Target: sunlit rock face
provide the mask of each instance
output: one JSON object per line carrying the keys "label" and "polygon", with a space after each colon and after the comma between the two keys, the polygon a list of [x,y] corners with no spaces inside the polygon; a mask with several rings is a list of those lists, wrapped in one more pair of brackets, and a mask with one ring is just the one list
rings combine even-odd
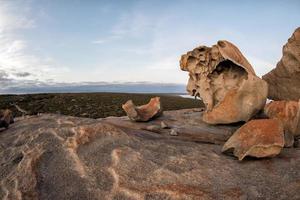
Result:
{"label": "sunlit rock face", "polygon": [[268,98],[275,100],[299,100],[300,98],[300,39],[300,27],[295,30],[295,31],[283,48],[282,53],[283,54],[281,60],[277,64],[276,68],[271,71],[262,77],[269,85]]}
{"label": "sunlit rock face", "polygon": [[[126,117],[113,117],[98,119],[82,118],[50,114],[43,114],[18,118],[11,124],[7,130],[0,131],[0,199],[15,200],[63,200],[67,199],[110,200],[196,200],[203,199],[207,200],[224,199],[300,199],[299,171],[300,161],[299,146],[293,149],[283,148],[279,156],[272,159],[247,160],[243,163],[221,154],[221,146],[216,144],[223,144],[235,131],[238,125],[212,126],[202,122],[197,116],[201,115],[200,109],[187,109],[174,111],[166,111],[163,116],[147,123],[136,123],[131,121]],[[163,120],[172,129],[161,129],[159,133],[143,129],[151,124],[159,126]],[[179,134],[171,137],[170,132],[174,127]],[[268,137],[272,142],[277,141],[277,138]]]}
{"label": "sunlit rock face", "polygon": [[246,156],[250,156],[259,158],[266,157],[273,157],[279,154],[282,149],[284,145],[283,128],[282,124],[278,120],[274,119],[261,119],[257,120],[252,120],[247,123],[237,130],[229,139],[224,145],[222,151],[224,152],[233,151],[233,153],[239,160],[243,160]]}
{"label": "sunlit rock face", "polygon": [[130,120],[135,121],[140,121],[145,122],[155,118],[161,115],[163,111],[161,105],[160,101],[160,97],[154,97],[148,102],[150,103],[140,106],[135,106],[132,100],[128,100],[125,104],[122,105],[123,110],[125,111]]}
{"label": "sunlit rock face", "polygon": [[289,147],[293,146],[294,141],[294,137],[300,135],[300,100],[298,101],[275,101],[271,102],[265,106],[264,111],[265,114],[270,118],[274,119],[278,119],[282,124],[284,128],[285,136],[285,147]]}
{"label": "sunlit rock face", "polygon": [[265,114],[270,118],[274,118],[278,119],[283,123],[285,130],[291,133],[295,136],[296,136],[300,135],[300,100],[298,101],[274,101],[267,104],[264,109]]}
{"label": "sunlit rock face", "polygon": [[267,95],[267,83],[258,77],[256,75],[252,67],[236,46],[227,41],[217,41],[219,42],[211,47],[200,46],[191,51],[188,52],[181,57],[180,64],[181,70],[189,72],[189,79],[187,87],[188,93],[193,96],[198,96],[202,99],[206,106],[206,111],[203,117],[204,121],[211,124],[224,124],[242,121],[247,121],[260,110],[264,107]]}

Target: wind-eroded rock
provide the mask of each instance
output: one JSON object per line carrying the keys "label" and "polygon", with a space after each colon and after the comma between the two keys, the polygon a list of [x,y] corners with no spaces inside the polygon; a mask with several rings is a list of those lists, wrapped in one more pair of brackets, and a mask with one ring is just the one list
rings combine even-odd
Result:
{"label": "wind-eroded rock", "polygon": [[[172,200],[209,199],[300,199],[300,159],[299,148],[289,148],[283,149],[279,156],[272,159],[246,160],[242,163],[225,155],[221,154],[221,146],[216,144],[224,143],[239,125],[215,126],[208,125],[195,116],[201,116],[200,110],[191,110],[166,111],[163,116],[149,122],[134,123],[126,117],[111,117],[99,120],[46,114],[17,118],[15,123],[8,129],[0,131],[0,199],[85,199],[89,200],[104,199],[132,200],[168,199]],[[158,133],[143,129],[150,125],[160,125],[162,121],[167,124],[170,129],[163,129]],[[179,135],[173,137],[169,134],[174,128]]]}
{"label": "wind-eroded rock", "polygon": [[281,60],[277,64],[276,68],[271,71],[262,77],[269,85],[268,98],[275,100],[299,100],[300,98],[300,39],[300,27],[294,31],[293,35],[289,38],[287,43],[283,46],[282,55],[283,53]]}
{"label": "wind-eroded rock", "polygon": [[279,154],[282,149],[284,145],[283,125],[277,120],[271,119],[260,119],[258,120],[252,120],[247,123],[235,132],[232,136],[224,145],[222,151],[224,152],[233,151],[233,153],[239,160],[243,160],[246,156],[250,156],[259,158],[266,157],[273,157]]}
{"label": "wind-eroded rock", "polygon": [[206,112],[203,116],[203,120],[210,124],[226,124],[241,121],[247,121],[265,106],[267,94],[267,83],[258,77],[256,75],[252,67],[236,46],[227,41],[217,41],[219,42],[211,47],[200,46],[191,51],[188,52],[181,57],[180,66],[183,71],[188,71],[190,77],[187,87],[187,91],[194,96],[200,96],[206,106]]}
{"label": "wind-eroded rock", "polygon": [[294,136],[299,136],[300,134],[300,99],[297,103],[297,101],[275,101],[271,102],[265,106],[264,111],[264,112],[268,117],[273,119],[277,119],[283,124],[285,135],[285,146],[290,147],[293,145],[294,140]]}
{"label": "wind-eroded rock", "polygon": [[161,115],[163,111],[161,105],[160,101],[160,97],[154,97],[156,98],[151,98],[150,102],[148,104],[136,107],[132,101],[133,100],[128,100],[124,105],[123,103],[122,107],[126,113],[129,118],[134,121],[148,121],[152,119]]}
{"label": "wind-eroded rock", "polygon": [[13,115],[11,111],[12,110],[6,109],[4,110],[0,110],[0,128],[7,128],[10,126],[8,125],[14,122]]}
{"label": "wind-eroded rock", "polygon": [[274,118],[280,120],[283,124],[285,131],[286,131],[296,136],[300,135],[300,100],[298,101],[274,101],[267,104],[264,109],[264,113],[270,118]]}

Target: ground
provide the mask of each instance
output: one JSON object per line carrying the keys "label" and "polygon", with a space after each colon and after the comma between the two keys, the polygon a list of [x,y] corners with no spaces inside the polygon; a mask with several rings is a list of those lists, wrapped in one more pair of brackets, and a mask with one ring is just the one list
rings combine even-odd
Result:
{"label": "ground", "polygon": [[[203,200],[217,199],[224,200],[235,200],[300,199],[300,155],[299,148],[284,148],[278,157],[265,159],[254,159],[248,158],[239,162],[235,157],[221,153],[222,145],[240,125],[213,126],[204,123],[201,119],[201,109],[185,109],[176,111],[167,111],[160,117],[150,122],[140,123],[131,122],[127,117],[111,117],[99,119],[80,118],[53,114],[45,114],[16,118],[16,122],[7,129],[0,130],[0,199],[33,200],[37,199],[46,200],[58,199],[117,200]],[[162,121],[168,125],[169,129],[160,129],[151,131],[150,127],[159,125]],[[177,130],[177,135],[170,135],[171,130]]]}
{"label": "ground", "polygon": [[146,104],[152,97],[160,96],[164,110],[173,110],[191,108],[199,107],[203,106],[202,102],[198,100],[183,98],[177,95],[165,94],[140,94],[118,93],[63,93],[59,94],[38,94],[16,95],[0,95],[0,109],[8,108],[12,110],[15,116],[21,116],[23,113],[18,112],[14,106],[10,105],[11,103],[15,103],[23,109],[33,114],[42,113],[50,113],[61,114],[79,117],[100,118],[111,116],[122,116],[126,114],[121,107],[127,100],[132,99],[136,105]]}

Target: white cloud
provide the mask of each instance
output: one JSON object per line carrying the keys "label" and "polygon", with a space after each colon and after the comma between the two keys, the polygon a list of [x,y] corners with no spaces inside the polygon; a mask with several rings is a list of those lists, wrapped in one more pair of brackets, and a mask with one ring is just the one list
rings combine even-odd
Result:
{"label": "white cloud", "polygon": [[149,16],[145,14],[137,9],[136,9],[131,12],[125,13],[120,17],[119,22],[114,25],[111,32],[115,36],[123,37],[124,36],[138,36],[144,32],[148,31],[153,28],[158,20],[159,19],[154,16]]}
{"label": "white cloud", "polygon": [[[105,49],[105,54],[99,53],[98,60],[92,58],[87,62],[86,66],[73,64],[71,71],[67,68],[63,68],[50,57],[42,57],[31,51],[32,45],[19,34],[24,29],[38,28],[39,23],[46,19],[51,21],[56,20],[55,16],[49,16],[45,10],[35,11],[39,16],[37,21],[31,16],[34,12],[30,11],[30,4],[15,7],[16,2],[23,2],[21,1],[3,1],[0,5],[0,69],[4,69],[7,75],[5,79],[50,81],[55,82],[63,81],[68,82],[87,81],[144,81],[161,82],[186,83],[188,77],[187,73],[180,71],[179,64],[180,55],[201,44],[209,46],[216,43],[218,39],[227,39],[235,44],[242,49],[244,54],[256,70],[257,74],[261,76],[269,71],[274,67],[278,59],[273,57],[262,58],[268,53],[264,53],[278,48],[275,46],[269,46],[257,47],[252,41],[247,39],[247,32],[241,32],[237,27],[218,24],[217,28],[207,25],[207,18],[200,18],[196,20],[189,20],[191,17],[184,18],[184,13],[179,13],[176,11],[186,8],[184,7],[179,9],[180,4],[171,4],[171,8],[165,7],[160,11],[149,13],[146,2],[134,4],[129,10],[124,10],[116,15],[120,19],[114,24],[110,24],[107,30],[111,31],[105,36],[103,31],[100,37],[86,40],[88,45],[94,44],[94,46]],[[93,68],[93,71],[87,70],[87,66]],[[99,64],[93,63],[90,60],[96,60]],[[259,48],[260,52],[255,51]],[[87,58],[83,55],[82,59]],[[175,10],[172,6],[176,6]]]}
{"label": "white cloud", "polygon": [[91,42],[94,44],[102,44],[106,42],[105,40],[95,40]]}
{"label": "white cloud", "polygon": [[35,21],[31,18],[27,16],[29,10],[30,10],[28,6],[24,0],[24,4],[22,5],[22,9],[21,9],[13,4],[15,3],[11,1],[1,1],[0,8],[0,30],[2,31],[6,31],[23,28],[33,28],[35,25]]}
{"label": "white cloud", "polygon": [[7,75],[6,81],[10,84],[17,84],[14,80],[25,81],[23,82],[29,81],[34,82],[45,81],[50,78],[56,78],[62,71],[66,71],[66,68],[62,68],[55,63],[52,59],[38,56],[31,51],[30,43],[27,42],[20,33],[25,29],[31,29],[36,27],[37,25],[31,14],[30,1],[2,1],[0,5],[0,70],[5,72]]}
{"label": "white cloud", "polygon": [[26,48],[26,42],[21,40],[17,40],[13,41],[9,47],[8,46],[7,53],[15,53],[19,52],[24,49]]}
{"label": "white cloud", "polygon": [[[123,38],[130,37],[136,37],[147,34],[150,36],[147,44],[143,46],[129,47],[124,48],[123,51],[131,53],[137,56],[144,56],[150,58],[147,63],[143,66],[143,72],[139,73],[140,69],[136,69],[135,76],[131,75],[123,75],[133,79],[140,79],[140,77],[146,78],[147,81],[153,81],[185,83],[188,76],[179,70],[179,62],[181,54],[193,49],[200,44],[210,46],[214,44],[221,39],[227,39],[235,44],[239,47],[246,42],[246,46],[243,46],[248,53],[253,48],[257,49],[258,47],[248,42],[245,34],[237,30],[223,26],[216,30],[210,27],[206,27],[204,22],[202,27],[200,22],[191,29],[191,24],[181,24],[180,28],[173,24],[179,19],[177,13],[168,12],[167,10],[162,14],[154,16],[143,12],[138,9],[134,8],[129,12],[124,14],[116,25],[112,28],[112,34],[116,35]],[[246,58],[250,61],[258,76],[261,76],[267,73],[275,67],[277,61],[281,58],[278,56],[272,56],[267,59],[260,56],[260,52],[253,52],[253,54],[244,54]],[[260,47],[265,53],[269,55],[274,54],[274,46],[278,49],[280,49],[282,44],[276,44],[278,45]],[[144,74],[151,74],[151,77],[142,75]]]}
{"label": "white cloud", "polygon": [[110,31],[110,35],[106,37],[92,41],[92,43],[96,44],[100,44],[130,37],[138,37],[142,36],[146,33],[153,32],[157,23],[161,20],[160,16],[156,16],[148,15],[139,10],[138,5],[133,7],[132,7],[130,11],[122,13],[119,18],[117,22],[113,25]]}
{"label": "white cloud", "polygon": [[100,39],[93,40],[91,43],[94,44],[102,44],[113,41],[117,40],[122,38],[122,36],[117,34],[116,35],[112,34],[112,35],[105,37],[104,37]]}

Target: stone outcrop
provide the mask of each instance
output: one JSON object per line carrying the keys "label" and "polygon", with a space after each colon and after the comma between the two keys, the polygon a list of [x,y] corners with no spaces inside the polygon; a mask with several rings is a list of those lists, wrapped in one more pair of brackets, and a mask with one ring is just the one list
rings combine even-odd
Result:
{"label": "stone outcrop", "polygon": [[[250,160],[245,158],[242,163],[231,157],[221,153],[221,146],[240,125],[212,126],[205,123],[198,117],[202,112],[194,110],[165,111],[163,116],[151,121],[136,123],[131,121],[126,117],[111,117],[103,119],[97,119],[80,118],[50,114],[46,114],[16,118],[14,123],[7,129],[0,130],[0,199],[90,199],[117,199],[121,200],[138,199],[168,199],[172,200],[211,199],[300,199],[300,159],[299,148],[284,148],[279,155],[272,159],[264,159]],[[151,125],[158,125],[159,134],[145,129]],[[179,133],[175,137],[169,134],[172,129]]]}
{"label": "stone outcrop", "polygon": [[10,126],[8,125],[14,122],[13,115],[11,111],[12,110],[6,109],[4,110],[0,110],[0,128],[7,128]]}
{"label": "stone outcrop", "polygon": [[129,118],[134,121],[148,121],[152,119],[161,115],[163,111],[162,108],[160,101],[160,97],[153,97],[155,98],[151,98],[150,102],[148,104],[136,107],[132,101],[133,100],[128,100],[124,105],[123,103],[122,107],[126,113]]}
{"label": "stone outcrop", "polygon": [[295,135],[296,136],[300,136],[300,100],[298,101],[275,101],[271,102],[265,106],[264,111],[265,114],[270,118],[274,119],[278,119],[282,124],[284,128],[285,136],[285,146],[290,147],[293,145]]}
{"label": "stone outcrop", "polygon": [[241,121],[247,121],[265,106],[267,94],[267,83],[258,77],[256,75],[252,67],[236,46],[227,41],[217,41],[219,42],[211,47],[200,46],[191,51],[188,52],[181,57],[180,64],[181,70],[189,72],[189,79],[187,87],[187,91],[194,96],[200,96],[206,106],[206,111],[202,119],[209,124],[226,124]]}
{"label": "stone outcrop", "polygon": [[250,156],[259,158],[268,157],[273,157],[279,154],[284,146],[284,137],[283,126],[278,120],[274,119],[259,119],[257,120],[252,120],[248,122],[235,132],[232,136],[224,145],[222,151],[225,152],[233,151],[233,153],[239,160],[243,160],[246,156]]}
{"label": "stone outcrop", "polygon": [[300,27],[295,30],[295,31],[283,48],[282,53],[283,54],[281,60],[277,64],[276,68],[271,71],[262,77],[269,85],[268,98],[275,100],[299,100],[300,98],[300,39]]}

